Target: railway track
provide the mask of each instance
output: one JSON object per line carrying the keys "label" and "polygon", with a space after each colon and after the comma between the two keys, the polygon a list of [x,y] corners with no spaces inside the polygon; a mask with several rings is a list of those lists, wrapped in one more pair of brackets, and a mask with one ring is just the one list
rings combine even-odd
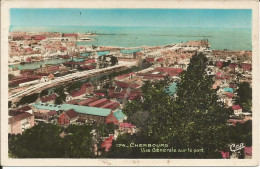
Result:
{"label": "railway track", "polygon": [[74,73],[63,76],[50,81],[41,83],[31,86],[25,90],[18,92],[8,97],[8,101],[16,102],[20,100],[23,97],[27,95],[31,95],[32,94],[41,92],[43,90],[54,87],[59,86],[61,86],[67,83],[70,83],[93,77],[111,73],[119,71],[124,70],[130,67],[132,65],[126,64],[120,64],[122,65],[117,65],[112,67],[99,69],[97,70],[91,70],[87,71],[79,72]]}

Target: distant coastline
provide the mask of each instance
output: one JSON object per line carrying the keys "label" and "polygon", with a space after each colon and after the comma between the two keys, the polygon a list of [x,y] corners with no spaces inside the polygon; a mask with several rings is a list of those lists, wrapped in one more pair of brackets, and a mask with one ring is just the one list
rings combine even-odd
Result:
{"label": "distant coastline", "polygon": [[114,26],[116,27],[98,26],[64,26],[44,27],[14,26],[10,26],[10,32],[22,31],[27,32],[51,32],[74,33],[93,33],[99,36],[92,36],[90,41],[82,42],[78,44],[83,45],[108,46],[128,47],[151,46],[158,46],[176,43],[179,43],[191,40],[195,40],[208,39],[211,45],[211,49],[224,50],[224,49],[231,50],[252,50],[252,40],[251,38],[252,32],[251,28],[199,28],[195,27],[189,28],[182,28],[178,27],[174,28],[166,27],[122,27]]}

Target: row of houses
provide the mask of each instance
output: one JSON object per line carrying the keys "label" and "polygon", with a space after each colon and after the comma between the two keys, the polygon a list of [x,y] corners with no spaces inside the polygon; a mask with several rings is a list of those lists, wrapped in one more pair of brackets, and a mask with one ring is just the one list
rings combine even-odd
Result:
{"label": "row of houses", "polygon": [[9,110],[9,133],[14,134],[21,134],[25,129],[33,127],[35,123],[41,122],[48,123],[58,124],[60,125],[67,126],[71,124],[77,124],[110,123],[119,124],[126,120],[126,116],[121,109],[110,109],[103,105],[112,105],[116,102],[107,103],[109,102],[100,99],[88,104],[89,106],[82,105],[82,100],[79,104],[81,105],[73,104],[66,104],[58,105],[47,103],[36,103],[32,105],[32,107],[27,106],[28,110],[23,110],[19,109],[15,110]]}

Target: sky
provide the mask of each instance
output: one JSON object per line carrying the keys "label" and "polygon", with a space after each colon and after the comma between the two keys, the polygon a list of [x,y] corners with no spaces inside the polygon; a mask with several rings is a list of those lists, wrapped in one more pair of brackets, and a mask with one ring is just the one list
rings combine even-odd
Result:
{"label": "sky", "polygon": [[110,26],[142,27],[191,27],[234,28],[252,28],[252,10],[248,9],[66,9],[68,8],[62,9],[24,9],[12,8],[10,11],[10,25],[15,26],[26,26],[30,27],[45,26]]}

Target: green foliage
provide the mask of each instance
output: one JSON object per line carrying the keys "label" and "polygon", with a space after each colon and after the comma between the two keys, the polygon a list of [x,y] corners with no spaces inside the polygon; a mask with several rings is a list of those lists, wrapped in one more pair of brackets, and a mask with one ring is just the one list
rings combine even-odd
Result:
{"label": "green foliage", "polygon": [[36,93],[34,94],[22,97],[19,103],[17,104],[20,105],[29,104],[34,102],[38,99],[39,95],[40,94]]}
{"label": "green foliage", "polygon": [[60,97],[57,97],[54,102],[54,104],[59,104],[57,105],[63,104],[64,99]]}
{"label": "green foliage", "polygon": [[43,124],[43,123],[30,128],[32,129],[28,129],[22,134],[24,135],[9,135],[9,151],[14,157],[21,158],[55,158],[62,157],[63,153],[62,147],[61,144],[61,139],[59,135],[61,133],[61,129],[59,126],[50,124]]}
{"label": "green foliage", "polygon": [[236,124],[236,126],[230,126],[229,129],[229,138],[231,143],[240,144],[240,143],[244,143],[244,145],[248,147],[252,146],[252,121],[250,120],[243,124],[239,123]]}
{"label": "green foliage", "polygon": [[97,132],[98,136],[102,137],[106,137],[110,135],[108,134],[114,134],[114,131],[115,127],[113,123],[106,123],[102,124],[98,124],[95,128],[97,129]]}
{"label": "green foliage", "polygon": [[72,90],[74,90],[80,88],[84,83],[79,81],[72,83],[70,83],[66,89],[69,94]]}
{"label": "green foliage", "polygon": [[40,94],[40,97],[48,95],[48,90],[46,89],[47,90],[42,90]]}
{"label": "green foliage", "polygon": [[54,103],[57,104],[63,104],[61,103],[65,102],[66,98],[66,96],[64,92],[64,87],[60,86],[62,87],[55,88],[54,91],[54,92],[58,94],[58,96],[55,100]]}
{"label": "green foliage", "polygon": [[66,130],[68,134],[63,138],[59,137],[62,132],[61,126],[50,124],[41,123],[29,129],[28,129],[21,135],[9,135],[8,139],[9,139],[8,145],[9,147],[9,153],[10,157],[17,158],[88,158],[93,157],[93,144],[91,131],[93,127],[85,125],[78,126],[74,125],[70,125]]}
{"label": "green foliage", "polygon": [[118,60],[117,57],[113,56],[111,56],[111,64],[112,62],[111,66],[115,66],[114,65],[118,64]]}
{"label": "green foliage", "polygon": [[12,74],[8,74],[8,80],[12,80],[15,76]]}
{"label": "green foliage", "polygon": [[12,105],[12,101],[8,101],[8,107],[9,109]]}
{"label": "green foliage", "polygon": [[138,111],[142,111],[142,104],[140,100],[134,100],[130,102],[126,102],[128,103],[124,106],[123,111],[128,117],[129,117]]}
{"label": "green foliage", "polygon": [[212,89],[213,79],[207,75],[205,71],[207,63],[207,58],[201,54],[197,54],[190,59],[190,64],[187,70],[182,73],[181,77],[181,81],[178,85],[177,90],[177,96],[175,109],[176,113],[176,117],[175,118],[179,125],[175,130],[176,134],[172,139],[177,142],[183,147],[198,148],[204,148],[204,153],[197,154],[197,158],[219,158],[219,154],[218,151],[225,149],[228,142],[228,131],[226,123],[228,118],[231,113],[230,109],[225,109],[223,104],[218,102],[218,98],[216,94],[216,90]]}
{"label": "green foliage", "polygon": [[64,157],[67,158],[89,158],[93,156],[93,141],[91,131],[92,131],[92,127],[88,125],[80,125],[82,126],[75,125],[71,125],[65,130],[70,134],[66,136],[62,141],[64,150]]}
{"label": "green foliage", "polygon": [[239,83],[237,93],[238,97],[237,98],[236,103],[242,106],[243,110],[244,111],[246,112],[251,111],[252,107],[252,88],[251,88],[249,83],[248,82],[244,82],[240,84]]}
{"label": "green foliage", "polygon": [[136,112],[135,112],[128,117],[128,121],[129,121],[136,125],[137,128],[146,133],[147,133],[148,129],[148,125],[149,113],[146,111],[138,111]]}
{"label": "green foliage", "polygon": [[[143,98],[142,100],[137,100],[127,104],[123,110],[127,115],[129,120],[134,124],[140,125],[137,119],[138,115],[137,112],[148,112],[149,114],[148,118],[141,123],[147,124],[147,131],[141,130],[142,139],[150,142],[161,143],[165,143],[178,148],[184,148],[199,149],[203,148],[204,152],[195,154],[191,153],[172,154],[171,157],[184,158],[221,158],[219,151],[226,149],[229,142],[227,120],[232,112],[228,109],[225,109],[223,104],[218,102],[218,98],[216,94],[216,90],[212,89],[213,82],[212,78],[206,74],[207,58],[201,54],[196,54],[191,59],[188,69],[181,74],[181,81],[177,86],[177,98],[173,100],[172,98],[165,93],[165,87],[172,82],[170,78],[166,78],[162,81],[158,82],[147,82],[142,86]],[[162,156],[168,157],[168,154],[162,154]],[[157,155],[153,155],[154,158]]]}

